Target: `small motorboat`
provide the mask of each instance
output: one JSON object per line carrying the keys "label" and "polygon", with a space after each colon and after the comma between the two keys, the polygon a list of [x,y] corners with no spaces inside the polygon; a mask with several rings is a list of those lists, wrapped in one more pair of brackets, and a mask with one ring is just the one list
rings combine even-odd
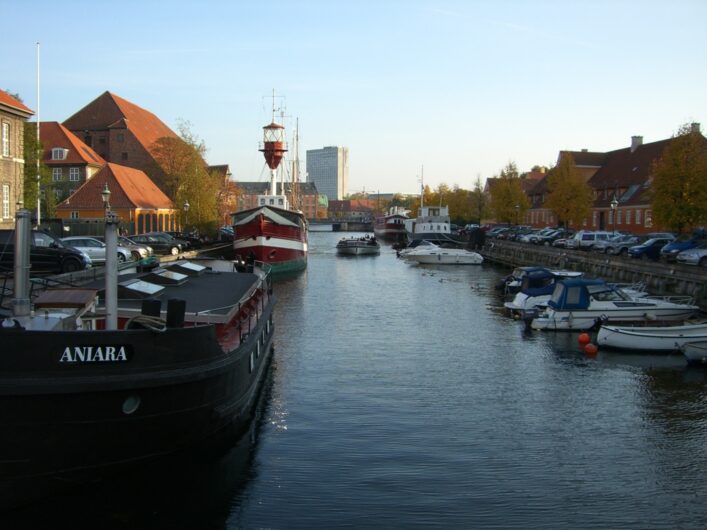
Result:
{"label": "small motorboat", "polygon": [[[544,267],[534,266],[525,266],[521,267],[516,267],[511,274],[499,282],[497,288],[507,294],[514,294],[518,292],[522,289],[544,287],[550,284],[554,285],[556,281],[564,279],[578,278],[583,276],[583,272],[579,271],[559,270],[550,270]],[[525,285],[526,278],[529,278],[529,283]],[[551,291],[547,294],[551,294],[552,290]]]}
{"label": "small motorboat", "polygon": [[622,323],[675,322],[685,320],[693,316],[700,308],[690,303],[691,297],[655,298],[650,297],[632,298],[621,289],[600,279],[581,279],[563,280],[558,282],[546,307],[539,315],[525,314],[525,320],[531,319],[530,328],[542,330],[588,330],[597,326],[599,322]]}
{"label": "small motorboat", "polygon": [[362,237],[355,237],[343,238],[336,244],[337,253],[341,255],[376,255],[380,253],[380,245],[374,236],[372,237],[367,235]]}
{"label": "small motorboat", "polygon": [[644,351],[663,351],[667,352],[678,351],[687,343],[698,341],[707,341],[707,322],[672,326],[638,327],[626,327],[607,325],[601,325],[597,335],[597,346],[625,350]]}
{"label": "small motorboat", "polygon": [[687,342],[681,345],[680,349],[689,364],[707,364],[707,340],[702,340],[700,341]]}

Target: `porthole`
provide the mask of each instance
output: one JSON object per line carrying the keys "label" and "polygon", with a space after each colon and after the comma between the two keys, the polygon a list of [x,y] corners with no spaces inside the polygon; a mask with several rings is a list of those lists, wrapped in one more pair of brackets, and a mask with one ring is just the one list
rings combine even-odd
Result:
{"label": "porthole", "polygon": [[141,398],[136,395],[131,395],[123,401],[122,410],[125,415],[130,415],[137,411],[141,403]]}

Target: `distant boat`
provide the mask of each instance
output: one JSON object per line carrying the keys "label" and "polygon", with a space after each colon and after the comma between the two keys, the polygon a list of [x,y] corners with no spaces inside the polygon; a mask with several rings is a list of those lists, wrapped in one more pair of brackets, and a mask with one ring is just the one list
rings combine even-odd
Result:
{"label": "distant boat", "polygon": [[[530,328],[542,330],[588,330],[597,325],[601,318],[609,322],[632,322],[681,321],[689,318],[699,310],[697,306],[686,303],[679,303],[674,300],[655,298],[632,298],[619,288],[598,279],[581,279],[562,280],[557,283],[546,308],[531,321]],[[684,297],[680,302],[687,302],[689,297]]]}
{"label": "distant boat", "polygon": [[337,253],[341,255],[376,255],[380,253],[380,245],[375,237],[366,236],[364,237],[355,237],[343,238],[336,244]]}
{"label": "distant boat", "polygon": [[462,240],[458,233],[453,233],[448,206],[424,206],[424,186],[421,182],[420,205],[417,218],[404,220],[404,224],[407,237],[409,241],[421,240],[454,242],[460,244]]}
{"label": "distant boat", "polygon": [[388,214],[376,218],[374,222],[374,232],[376,236],[381,239],[396,241],[400,241],[405,238],[406,233],[405,228],[405,222],[408,218],[405,210],[399,207],[395,206],[390,208]]}
{"label": "distant boat", "polygon": [[640,351],[679,351],[684,344],[701,340],[707,342],[707,323],[671,326],[643,327],[626,327],[607,325],[601,325],[597,335],[597,345],[616,349]]}

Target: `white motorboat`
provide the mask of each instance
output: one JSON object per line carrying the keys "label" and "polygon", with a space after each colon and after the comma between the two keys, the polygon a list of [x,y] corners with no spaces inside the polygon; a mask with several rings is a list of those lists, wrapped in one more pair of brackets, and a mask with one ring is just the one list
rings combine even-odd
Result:
{"label": "white motorboat", "polygon": [[445,248],[434,245],[421,245],[402,256],[405,260],[424,264],[467,265],[477,265],[483,263],[483,257],[479,254],[475,252],[458,248]]}
{"label": "white motorboat", "polygon": [[[539,267],[524,267],[522,278],[521,287],[512,300],[504,303],[504,307],[510,310],[514,316],[540,307],[544,308],[549,301],[558,281],[578,276],[566,275],[573,271],[554,271]],[[648,297],[649,293],[644,290],[644,285],[640,284],[625,285],[617,284],[612,284],[620,289],[632,299]],[[580,273],[573,273],[580,276]]]}
{"label": "white motorboat", "polygon": [[574,279],[558,281],[546,308],[538,315],[526,315],[526,319],[533,317],[529,327],[534,329],[545,330],[589,330],[602,321],[612,323],[643,323],[663,321],[670,322],[686,320],[692,316],[700,309],[696,306],[688,303],[689,297],[669,299],[661,298],[632,298],[619,288],[602,280]]}
{"label": "white motorboat", "polygon": [[357,237],[343,238],[336,244],[337,253],[343,255],[376,255],[380,253],[380,245],[375,237],[367,236],[363,237]]}
{"label": "white motorboat", "polygon": [[402,249],[397,252],[397,256],[403,258],[408,254],[418,249],[418,247],[436,248],[440,247],[436,243],[431,241],[425,240],[413,240],[409,245]]}
{"label": "white motorboat", "polygon": [[[579,271],[557,270],[548,270],[547,268],[535,266],[522,266],[514,269],[510,275],[504,278],[497,288],[508,294],[512,294],[524,289],[531,287],[539,287],[554,284],[557,280],[583,277],[583,272]],[[526,278],[530,278],[530,284],[524,285]],[[551,289],[548,294],[551,294]]]}
{"label": "white motorboat", "polygon": [[597,346],[626,350],[647,351],[678,351],[686,343],[698,341],[707,341],[707,322],[682,325],[670,326],[642,327],[626,327],[607,325],[602,325],[598,331],[597,340]]}
{"label": "white motorboat", "polygon": [[688,364],[707,364],[707,341],[703,340],[701,341],[687,342],[680,347],[680,349],[687,360]]}

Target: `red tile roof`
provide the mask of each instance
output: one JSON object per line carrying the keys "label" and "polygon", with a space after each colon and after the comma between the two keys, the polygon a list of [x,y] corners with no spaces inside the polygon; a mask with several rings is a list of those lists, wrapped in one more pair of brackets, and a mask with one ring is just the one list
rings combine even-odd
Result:
{"label": "red tile roof", "polygon": [[99,209],[103,207],[101,194],[106,182],[111,192],[110,203],[113,208],[124,208],[128,209],[139,208],[149,208],[172,209],[173,203],[152,181],[145,173],[139,170],[111,163],[107,163],[97,174],[87,181],[71,196],[57,205],[57,209],[69,210],[94,209]]}
{"label": "red tile roof", "polygon": [[125,127],[133,133],[142,146],[150,152],[155,141],[162,137],[179,137],[154,114],[116,95],[106,91],[93,101],[67,119],[63,124],[69,129],[74,131],[93,130],[104,130],[110,128],[121,128]]}
{"label": "red tile roof", "polygon": [[[105,160],[70,131],[60,123],[56,122],[40,122],[40,140],[44,147],[43,157],[43,161],[49,165],[87,164],[100,166],[105,164]],[[52,160],[52,148],[63,148],[68,150],[66,159],[59,161]]]}
{"label": "red tile roof", "polygon": [[17,99],[6,92],[0,89],[0,105],[4,105],[20,111],[24,113],[34,114],[34,112]]}
{"label": "red tile roof", "polygon": [[595,189],[600,189],[616,187],[624,187],[642,184],[651,176],[654,162],[660,158],[664,150],[672,139],[668,139],[640,145],[632,153],[629,147],[605,153],[605,161],[589,181],[590,186]]}

